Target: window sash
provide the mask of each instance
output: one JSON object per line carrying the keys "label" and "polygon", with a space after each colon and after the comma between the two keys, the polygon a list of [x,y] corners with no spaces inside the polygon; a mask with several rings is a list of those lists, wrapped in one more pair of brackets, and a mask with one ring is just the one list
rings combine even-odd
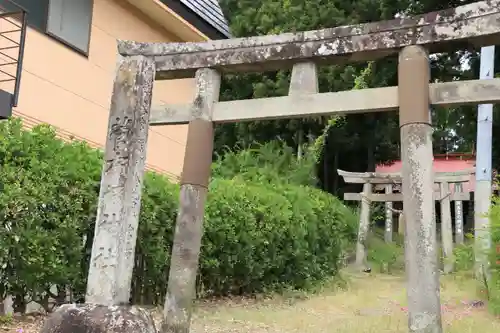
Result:
{"label": "window sash", "polygon": [[93,0],[49,0],[47,24],[47,33],[82,52],[87,54],[89,50],[91,25],[93,5]]}

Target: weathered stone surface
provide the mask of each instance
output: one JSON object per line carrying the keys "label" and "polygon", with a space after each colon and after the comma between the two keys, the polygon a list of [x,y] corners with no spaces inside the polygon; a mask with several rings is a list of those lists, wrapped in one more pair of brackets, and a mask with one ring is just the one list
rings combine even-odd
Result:
{"label": "weathered stone surface", "polygon": [[[464,235],[463,210],[463,206],[462,201],[456,200],[455,202],[454,200],[455,210],[455,240],[456,244],[463,244],[464,240]],[[457,183],[455,184],[454,185],[454,189],[455,193],[459,193],[463,192],[463,188],[462,184],[458,183]]]}
{"label": "weathered stone surface", "polygon": [[119,305],[128,304],[129,300],[139,216],[142,185],[147,149],[149,118],[153,87],[155,68],[153,59],[141,56],[119,58],[112,94],[104,159],[94,237],[87,284],[86,302],[107,305]]}
{"label": "weathered stone surface", "polygon": [[[232,122],[279,119],[287,119],[333,115],[344,115],[374,112],[397,111],[399,104],[397,93],[397,87],[385,87],[345,91],[250,99],[218,102],[214,104],[212,121],[216,123],[228,123]],[[430,103],[434,105],[448,106],[471,104],[491,103],[496,104],[500,103],[500,77],[499,79],[458,81],[434,83],[429,84]],[[162,104],[152,107],[150,119],[150,125],[164,125],[187,124],[191,118],[191,104]]]}
{"label": "weathered stone surface", "polygon": [[356,248],[356,266],[363,271],[369,269],[367,258],[367,240],[369,231],[370,223],[370,201],[368,197],[372,192],[372,183],[364,183],[363,188],[360,218]]}
{"label": "weathered stone surface", "polygon": [[[384,238],[385,242],[390,243],[392,242],[393,224],[393,203],[391,202],[386,202],[385,205],[386,208],[385,221]],[[389,185],[385,185],[385,194],[389,194],[393,193],[393,186],[394,185],[390,184]]]}
{"label": "weathered stone surface", "polygon": [[218,101],[219,97],[221,78],[219,73],[211,69],[201,69],[196,76],[197,90],[191,110],[191,119],[188,129],[188,135],[181,182],[179,205],[171,256],[169,277],[164,310],[164,322],[162,328],[162,333],[189,333],[195,290],[196,277],[199,264],[199,257],[203,232],[204,210],[206,200],[211,169],[213,145],[213,129],[212,116],[214,103]]}
{"label": "weathered stone surface", "polygon": [[121,306],[108,306],[92,304],[84,304],[78,305],[72,304],[68,304],[60,307],[47,319],[41,329],[40,333],[157,333],[152,316],[145,310],[137,307]]}
{"label": "weathered stone surface", "polygon": [[314,94],[319,92],[319,87],[317,65],[312,62],[302,62],[294,65],[292,72],[289,90],[289,95]]}
{"label": "weathered stone surface", "polygon": [[[363,183],[382,184],[400,184],[402,181],[402,176],[401,172],[394,172],[390,173],[380,172],[350,172],[338,169],[337,173],[342,176],[345,182],[350,183],[365,184]],[[468,182],[470,178],[470,175],[475,173],[475,169],[468,169],[470,170],[465,170],[450,172],[434,172],[433,182],[447,182],[451,183],[462,182]]]}
{"label": "weathered stone surface", "polygon": [[479,46],[495,44],[500,41],[500,0],[486,0],[446,10],[424,14],[414,17],[310,31],[265,36],[212,41],[201,43],[141,43],[130,41],[119,41],[118,52],[123,55],[140,55],[155,56],[159,78],[170,78],[193,77],[196,69],[210,67],[228,71],[252,71],[273,70],[288,67],[296,62],[310,59],[316,62],[338,62],[344,60],[366,61],[386,56],[408,45],[424,45],[432,50],[439,51],[449,47],[454,42],[467,42]]}
{"label": "weathered stone surface", "polygon": [[441,199],[440,203],[441,217],[441,242],[444,260],[444,265],[443,270],[446,275],[452,272],[454,267],[453,258],[453,236],[452,221],[451,208],[449,183],[445,182],[440,183]]}
{"label": "weathered stone surface", "polygon": [[408,124],[401,128],[401,137],[403,169],[403,181],[405,241],[405,263],[408,286],[409,331],[413,333],[442,333],[438,263],[438,249],[436,237],[436,227],[432,196],[432,127],[427,124]]}
{"label": "weathered stone surface", "polygon": [[429,110],[429,91],[427,87],[430,77],[429,63],[427,55],[424,49],[418,46],[411,46],[404,49],[400,54],[399,58],[398,73],[400,109],[399,116],[401,140],[402,183],[405,235],[405,269],[407,277],[408,313],[409,333],[443,333],[442,327],[437,250],[436,229],[433,194],[434,188],[433,156],[432,149],[432,129]]}

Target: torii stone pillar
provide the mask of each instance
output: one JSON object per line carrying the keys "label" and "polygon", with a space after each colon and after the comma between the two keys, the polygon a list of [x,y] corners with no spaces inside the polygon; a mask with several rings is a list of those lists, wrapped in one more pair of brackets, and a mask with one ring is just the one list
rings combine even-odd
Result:
{"label": "torii stone pillar", "polygon": [[365,270],[369,269],[367,259],[367,240],[369,231],[370,223],[370,198],[369,198],[372,193],[372,183],[364,183],[363,186],[363,190],[361,204],[360,220],[359,225],[358,235],[356,247],[356,265],[358,269]]}
{"label": "torii stone pillar", "polygon": [[422,46],[407,46],[399,54],[398,81],[399,116],[401,129],[402,185],[405,226],[405,259],[406,265],[409,323],[409,332],[422,333],[441,333],[442,329],[439,276],[437,254],[436,225],[433,210],[434,205],[433,190],[434,177],[433,173],[432,130],[429,114],[430,101],[428,88],[430,79],[429,61],[427,52]]}
{"label": "torii stone pillar", "polygon": [[144,174],[152,93],[155,74],[155,63],[153,57],[137,56],[119,58],[113,89],[104,157],[105,158],[102,175],[92,251],[88,277],[85,304],[66,304],[60,307],[46,319],[40,333],[99,332],[148,333],[156,331],[153,319],[148,311],[128,305],[129,301],[139,217],[143,175]]}
{"label": "torii stone pillar", "polygon": [[[455,243],[458,244],[463,244],[464,242],[464,233],[463,210],[463,202],[460,200],[455,200],[454,202],[455,214]],[[454,186],[455,192],[458,193],[463,192],[463,187],[462,183],[455,183]]]}
{"label": "torii stone pillar", "polygon": [[221,75],[213,69],[199,69],[196,73],[196,80],[197,90],[192,105],[182,174],[178,215],[177,215],[166,298],[164,308],[164,321],[162,331],[166,333],[189,333],[193,302],[195,297],[195,287],[203,230],[204,210],[211,170],[214,137],[212,117],[214,104],[219,98]]}
{"label": "torii stone pillar", "polygon": [[[393,203],[391,202],[386,202],[385,205],[385,225],[384,236],[385,242],[390,243],[392,242],[393,230]],[[389,184],[385,185],[385,193],[388,194],[392,194],[393,192],[393,186],[392,184]]]}
{"label": "torii stone pillar", "polygon": [[444,263],[443,268],[444,273],[447,274],[452,273],[454,265],[453,258],[453,232],[452,225],[451,206],[450,195],[451,195],[448,182],[439,182],[441,197],[440,203],[441,213],[441,234],[443,258]]}
{"label": "torii stone pillar", "polygon": [[149,124],[149,118],[155,70],[154,60],[150,57],[137,56],[122,58],[120,56],[114,84],[109,117],[108,132],[104,155],[105,160],[102,173],[98,208],[87,285],[86,302],[110,306],[129,303],[131,283],[134,264],[135,247],[138,227],[143,175],[144,174]]}

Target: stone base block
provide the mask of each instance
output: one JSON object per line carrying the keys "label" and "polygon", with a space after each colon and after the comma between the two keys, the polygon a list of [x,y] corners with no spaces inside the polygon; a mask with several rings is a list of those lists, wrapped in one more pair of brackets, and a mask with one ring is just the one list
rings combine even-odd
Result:
{"label": "stone base block", "polygon": [[68,304],[60,307],[46,319],[40,333],[157,333],[153,319],[149,312],[141,308],[128,306],[107,306],[92,304]]}

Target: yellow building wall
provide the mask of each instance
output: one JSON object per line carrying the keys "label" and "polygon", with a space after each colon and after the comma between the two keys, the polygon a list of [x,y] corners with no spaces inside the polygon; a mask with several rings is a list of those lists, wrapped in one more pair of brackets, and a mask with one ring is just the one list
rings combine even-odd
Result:
{"label": "yellow building wall", "polygon": [[[115,40],[120,39],[154,42],[178,41],[178,38],[162,28],[152,23],[150,19],[124,0],[94,0],[90,47],[88,58],[35,29],[29,28],[27,33],[19,103],[13,114],[22,118],[28,128],[39,123],[47,123],[56,127],[60,136],[66,139],[74,138],[87,141],[94,147],[104,147],[106,137],[109,108],[117,56]],[[147,168],[169,175],[176,179],[181,173],[187,134],[187,125],[150,127],[147,160]],[[194,82],[191,78],[186,80],[156,81],[153,96],[153,104],[162,103],[181,103],[191,101],[194,91]],[[6,90],[11,89],[4,83],[0,87]]]}

